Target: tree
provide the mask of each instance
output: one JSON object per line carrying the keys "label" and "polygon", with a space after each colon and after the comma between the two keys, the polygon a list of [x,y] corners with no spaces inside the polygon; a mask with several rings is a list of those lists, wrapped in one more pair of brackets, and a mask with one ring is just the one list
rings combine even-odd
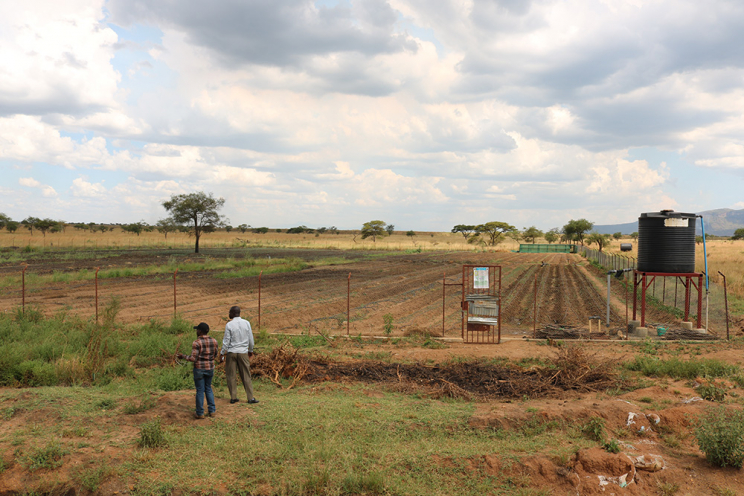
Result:
{"label": "tree", "polygon": [[543,236],[543,232],[535,227],[534,225],[529,228],[525,229],[522,234],[525,240],[531,240],[531,243],[535,244],[535,239],[539,237]]}
{"label": "tree", "polygon": [[554,228],[544,234],[544,239],[550,244],[557,241],[559,237],[559,232],[558,228]]}
{"label": "tree", "polygon": [[8,216],[2,213],[0,213],[0,229],[6,227],[8,222],[11,222],[11,218]]}
{"label": "tree", "polygon": [[10,220],[12,221],[7,222],[5,227],[8,231],[9,232],[14,233],[18,228],[20,224],[19,222]]}
{"label": "tree", "polygon": [[737,240],[744,239],[744,228],[740,228],[735,230],[733,236],[730,238],[733,240]]}
{"label": "tree", "polygon": [[229,225],[227,225],[225,226],[225,230],[228,234],[229,233],[233,230],[233,226]]}
{"label": "tree", "polygon": [[361,231],[363,240],[369,237],[373,237],[373,242],[376,242],[376,237],[384,237],[387,233],[386,228],[386,223],[380,220],[375,220],[364,223]]}
{"label": "tree", "polygon": [[316,229],[317,233],[322,234],[324,234],[327,230],[327,228],[325,227],[320,227]]}
{"label": "tree", "polygon": [[328,231],[329,233],[338,235],[339,233],[339,231],[337,227],[336,226],[332,226],[328,228]]}
{"label": "tree", "polygon": [[165,240],[167,240],[167,235],[171,232],[175,232],[178,228],[178,226],[171,216],[167,218],[158,220],[155,227],[160,233],[164,234]]}
{"label": "tree", "polygon": [[637,240],[639,236],[639,233],[637,232],[632,232],[630,236],[633,240]]}
{"label": "tree", "polygon": [[612,235],[615,240],[620,240],[622,237],[623,236],[621,232],[617,232]]}
{"label": "tree", "polygon": [[37,219],[34,226],[37,230],[41,231],[44,237],[48,231],[52,229],[59,224],[55,220],[48,218],[43,219]]}
{"label": "tree", "polygon": [[139,237],[146,225],[143,220],[138,222],[129,224],[125,224],[121,226],[123,231],[135,234]]}
{"label": "tree", "polygon": [[41,219],[34,217],[30,216],[25,219],[21,222],[22,225],[30,231],[31,235],[33,235],[33,229],[36,227],[37,223],[41,221]]}
{"label": "tree", "polygon": [[[313,230],[308,228],[307,226],[302,225],[295,227],[291,228],[286,231],[288,233],[298,234],[309,233],[313,231]],[[254,228],[253,231],[254,233],[258,233],[260,228]]]}
{"label": "tree", "polygon": [[451,231],[453,233],[459,233],[463,235],[466,240],[476,231],[476,225],[455,225]]}
{"label": "tree", "polygon": [[199,241],[203,234],[212,232],[224,224],[224,219],[217,211],[223,207],[225,200],[221,198],[214,198],[212,194],[208,195],[202,192],[188,194],[172,195],[171,199],[162,203],[163,207],[170,213],[176,223],[185,225],[189,223],[189,234],[195,236],[195,253],[199,253]]}
{"label": "tree", "polygon": [[385,228],[386,231],[389,236],[392,236],[394,232],[395,226],[392,224],[388,224]]}
{"label": "tree", "polygon": [[578,220],[570,220],[563,228],[563,232],[571,239],[577,241],[583,245],[585,234],[593,228],[594,224],[586,219],[580,219]]}
{"label": "tree", "polygon": [[504,222],[494,221],[476,226],[475,231],[476,238],[482,235],[489,241],[487,241],[490,246],[496,246],[501,240],[501,236],[505,233],[510,233],[515,231],[516,227]]}
{"label": "tree", "polygon": [[254,233],[261,234],[265,234],[269,232],[269,228],[267,227],[261,227],[259,228],[253,228],[252,231]]}
{"label": "tree", "polygon": [[250,226],[246,224],[242,224],[237,227],[237,228],[241,233],[245,233],[250,227]]}
{"label": "tree", "polygon": [[609,235],[593,232],[588,236],[586,240],[588,245],[596,244],[600,253],[601,253],[603,248],[611,244],[611,239]]}

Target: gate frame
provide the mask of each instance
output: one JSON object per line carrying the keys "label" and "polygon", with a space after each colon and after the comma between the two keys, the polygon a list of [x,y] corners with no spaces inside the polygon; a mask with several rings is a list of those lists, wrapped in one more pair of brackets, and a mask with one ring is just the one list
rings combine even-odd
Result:
{"label": "gate frame", "polygon": [[[502,277],[502,269],[500,265],[469,265],[462,265],[461,326],[461,336],[463,343],[470,344],[501,344],[501,325],[502,303],[501,299]],[[498,305],[497,326],[487,324],[477,323],[467,323],[470,302],[466,299],[468,294],[481,294],[493,297],[496,301]],[[473,288],[473,268],[487,268],[489,277],[489,289],[477,289]],[[497,327],[498,335],[498,340],[494,342],[494,327]],[[496,272],[498,268],[498,278],[496,278]]]}

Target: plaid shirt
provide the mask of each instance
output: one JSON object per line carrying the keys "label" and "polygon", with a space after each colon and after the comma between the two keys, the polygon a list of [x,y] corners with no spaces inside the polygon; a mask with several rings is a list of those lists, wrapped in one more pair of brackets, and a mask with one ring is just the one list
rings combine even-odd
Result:
{"label": "plaid shirt", "polygon": [[190,356],[186,357],[186,360],[194,362],[194,369],[210,370],[214,370],[214,361],[217,355],[218,345],[217,341],[215,339],[208,336],[199,336],[192,344],[192,352]]}

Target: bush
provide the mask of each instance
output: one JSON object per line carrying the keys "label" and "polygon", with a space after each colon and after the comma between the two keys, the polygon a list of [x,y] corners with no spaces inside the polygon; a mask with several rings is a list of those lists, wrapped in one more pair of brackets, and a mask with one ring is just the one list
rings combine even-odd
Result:
{"label": "bush", "polygon": [[52,441],[45,447],[36,449],[27,454],[23,459],[24,464],[29,471],[34,471],[38,469],[52,469],[57,468],[62,465],[62,458],[67,453],[57,441]]}
{"label": "bush", "polygon": [[124,414],[135,414],[140,413],[153,408],[156,406],[156,402],[155,398],[151,397],[149,394],[145,393],[139,401],[132,400],[124,405]]}
{"label": "bush", "polygon": [[724,406],[710,408],[695,421],[695,436],[701,451],[705,454],[707,459],[711,464],[722,467],[731,466],[741,468],[744,462],[744,411],[727,410]]}
{"label": "bush", "polygon": [[712,381],[706,384],[699,386],[697,390],[699,395],[704,399],[709,401],[722,402],[727,394],[725,388]]}
{"label": "bush", "polygon": [[603,448],[607,451],[615,454],[620,452],[620,447],[619,442],[615,439],[611,439],[611,440],[603,444]]}
{"label": "bush", "polygon": [[728,364],[719,360],[713,359],[694,360],[684,361],[674,358],[667,360],[661,360],[655,357],[643,356],[637,356],[634,360],[623,364],[628,370],[641,372],[644,376],[654,376],[658,377],[665,376],[678,379],[693,379],[699,377],[707,377],[711,378],[720,377],[734,376],[738,374],[739,370],[737,366]]}
{"label": "bush", "polygon": [[152,448],[167,446],[167,441],[161,425],[160,419],[156,419],[145,423],[141,426],[140,437],[138,444],[143,447]]}
{"label": "bush", "polygon": [[605,434],[605,422],[603,418],[599,417],[591,417],[582,427],[582,434],[588,438],[595,441],[599,442],[604,440]]}
{"label": "bush", "polygon": [[192,371],[190,367],[179,367],[175,368],[166,368],[161,370],[157,378],[156,382],[158,389],[165,391],[176,391],[193,388],[194,386]]}

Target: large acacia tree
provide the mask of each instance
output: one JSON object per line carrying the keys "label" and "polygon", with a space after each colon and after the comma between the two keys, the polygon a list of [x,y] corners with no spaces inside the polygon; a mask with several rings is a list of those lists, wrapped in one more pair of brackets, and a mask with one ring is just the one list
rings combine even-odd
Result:
{"label": "large acacia tree", "polygon": [[212,232],[224,224],[224,219],[217,211],[223,207],[225,200],[221,198],[214,198],[211,193],[207,195],[203,191],[189,194],[172,195],[171,199],[162,203],[163,207],[170,213],[173,220],[178,224],[189,225],[189,234],[195,236],[195,253],[199,253],[199,240],[203,234]]}
{"label": "large acacia tree", "polygon": [[494,221],[476,226],[476,235],[481,236],[482,235],[488,239],[487,243],[492,246],[496,246],[501,240],[501,236],[506,233],[516,232],[516,227],[504,222]]}
{"label": "large acacia tree", "polygon": [[572,218],[563,228],[563,232],[569,240],[573,240],[577,241],[583,245],[585,234],[590,231],[591,231],[594,225],[593,223],[585,219],[573,220]]}
{"label": "large acacia tree", "polygon": [[380,220],[373,220],[363,224],[361,231],[363,240],[369,237],[373,237],[373,242],[376,242],[376,237],[383,237],[387,234],[386,227],[386,223]]}

